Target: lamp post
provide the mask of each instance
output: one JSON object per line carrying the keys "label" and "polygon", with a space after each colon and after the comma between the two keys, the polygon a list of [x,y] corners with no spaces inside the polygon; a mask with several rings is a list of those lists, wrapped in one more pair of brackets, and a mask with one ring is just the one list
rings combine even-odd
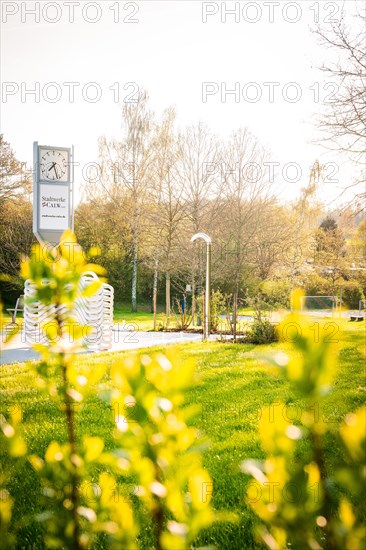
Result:
{"label": "lamp post", "polygon": [[208,337],[210,332],[209,326],[210,328],[210,283],[211,261],[211,245],[212,241],[210,237],[205,233],[199,232],[194,235],[191,239],[191,243],[201,238],[206,242],[206,279],[205,302],[204,314],[203,333],[203,337],[205,341]]}

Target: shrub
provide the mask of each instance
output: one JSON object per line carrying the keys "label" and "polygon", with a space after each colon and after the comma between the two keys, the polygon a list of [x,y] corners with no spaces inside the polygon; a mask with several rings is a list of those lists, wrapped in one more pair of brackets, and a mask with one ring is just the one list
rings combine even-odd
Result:
{"label": "shrub", "polygon": [[272,306],[266,301],[266,296],[259,292],[253,297],[248,297],[248,303],[253,309],[254,321],[250,325],[249,331],[247,333],[244,341],[256,344],[265,344],[277,341],[277,334],[274,326],[266,316],[266,313],[271,310]]}
{"label": "shrub", "polygon": [[176,325],[179,330],[185,330],[189,327],[192,322],[193,317],[192,316],[192,312],[191,308],[189,308],[187,303],[183,311],[181,301],[177,298],[175,298],[175,304],[178,310],[178,315],[173,306],[172,311],[175,317]]}
{"label": "shrub", "polygon": [[[270,549],[297,548],[312,550],[330,549],[334,550],[355,549],[365,548],[365,528],[363,522],[365,510],[362,488],[365,482],[366,407],[346,415],[345,419],[334,435],[334,427],[330,428],[322,414],[325,396],[330,392],[336,369],[335,355],[330,339],[314,337],[314,323],[295,313],[287,317],[279,327],[279,333],[288,335],[289,327],[295,328],[296,337],[292,340],[297,354],[291,359],[284,353],[278,353],[270,360],[277,370],[291,382],[294,392],[305,404],[300,418],[296,415],[296,426],[290,417],[284,413],[286,405],[278,402],[262,410],[259,428],[262,446],[266,454],[265,461],[248,460],[242,463],[242,471],[253,476],[247,488],[246,500],[262,521],[256,528],[257,535]],[[326,445],[337,447],[337,463],[334,470],[330,471],[325,456]],[[295,308],[299,309],[299,295],[295,299]]]}
{"label": "shrub", "polygon": [[250,326],[250,328],[246,336],[245,341],[255,344],[266,344],[274,342],[278,340],[276,330],[274,325],[267,319],[256,319]]}
{"label": "shrub", "polygon": [[[74,315],[74,305],[80,278],[84,271],[102,271],[96,265],[86,263],[81,249],[71,233],[67,233],[59,250],[42,251],[39,244],[34,246],[31,259],[22,263],[22,275],[33,283],[36,291],[31,300],[55,307],[55,332],[47,331],[47,343],[35,345],[43,358],[33,366],[35,383],[63,414],[67,437],[60,441],[60,434],[47,447],[43,456],[28,453],[22,434],[19,415],[10,419],[0,416],[0,441],[6,454],[6,463],[12,464],[20,457],[29,461],[37,475],[42,491],[42,513],[30,512],[27,523],[41,523],[45,547],[79,550],[98,546],[100,538],[111,548],[138,548],[140,527],[150,521],[154,525],[153,546],[158,550],[189,548],[200,530],[219,517],[211,507],[212,481],[207,471],[203,468],[198,430],[185,424],[192,412],[182,410],[183,391],[192,382],[193,364],[180,367],[174,354],[169,358],[161,354],[149,355],[144,354],[113,361],[110,373],[113,389],[109,390],[101,380],[107,373],[106,364],[101,361],[91,365],[78,366],[74,355],[80,348],[85,327],[77,325]],[[108,403],[114,442],[112,449],[107,451],[103,439],[86,432],[81,438],[77,430],[79,410],[87,406],[91,397],[102,409],[104,403]],[[12,509],[17,503],[8,492],[9,475],[0,474],[0,520],[2,543],[14,548],[16,534],[10,531]],[[134,481],[133,497],[121,494],[121,485]],[[90,295],[98,289],[98,282],[85,290],[85,295]]]}

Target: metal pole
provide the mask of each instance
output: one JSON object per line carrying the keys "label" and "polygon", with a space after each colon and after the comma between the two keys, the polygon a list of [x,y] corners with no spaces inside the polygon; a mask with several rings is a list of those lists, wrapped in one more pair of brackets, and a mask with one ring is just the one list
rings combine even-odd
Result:
{"label": "metal pole", "polygon": [[210,282],[211,260],[211,242],[207,242],[206,247],[206,288],[205,311],[205,332],[204,339],[208,339],[210,332]]}
{"label": "metal pole", "polygon": [[203,332],[203,340],[207,339],[210,333],[210,283],[211,261],[211,238],[204,233],[197,233],[191,238],[191,242],[194,242],[196,239],[201,238],[206,242],[206,281],[205,300],[204,309]]}
{"label": "metal pole", "polygon": [[71,152],[71,166],[69,167],[70,173],[69,171],[70,188],[71,198],[70,199],[72,212],[71,213],[71,229],[74,234],[74,145],[72,145]]}

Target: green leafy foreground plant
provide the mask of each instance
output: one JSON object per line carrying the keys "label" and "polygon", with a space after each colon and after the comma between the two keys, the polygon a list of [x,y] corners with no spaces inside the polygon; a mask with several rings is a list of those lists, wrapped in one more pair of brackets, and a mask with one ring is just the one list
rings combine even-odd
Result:
{"label": "green leafy foreground plant", "polygon": [[[18,465],[18,462],[23,460],[27,452],[27,448],[20,426],[22,415],[20,407],[17,406],[9,408],[7,416],[0,412],[0,543],[3,548],[13,548],[15,544],[16,539],[10,528],[14,503],[9,491],[8,487],[11,477],[12,469]],[[2,327],[3,325],[2,304],[0,302],[0,321]]]}
{"label": "green leafy foreground plant", "polygon": [[[135,494],[143,503],[153,521],[157,549],[178,550],[189,547],[201,529],[210,525],[214,519],[218,519],[210,505],[214,485],[208,473],[201,465],[201,450],[198,439],[199,433],[195,428],[186,426],[186,420],[194,413],[194,409],[182,410],[183,390],[192,383],[193,365],[180,365],[173,351],[171,358],[161,354],[132,356],[123,361],[119,360],[111,366],[111,377],[114,388],[108,398],[116,414],[115,419],[116,425],[115,438],[121,453],[127,453],[130,463],[128,470],[136,478]],[[121,474],[126,466],[123,459]]]}
{"label": "green leafy foreground plant", "polygon": [[[22,276],[33,283],[36,291],[32,301],[55,307],[53,330],[46,330],[47,343],[34,346],[43,357],[35,368],[35,383],[63,410],[67,436],[65,441],[51,441],[42,457],[27,452],[20,438],[15,448],[11,441],[16,431],[6,419],[2,419],[2,431],[10,446],[8,456],[25,455],[37,473],[42,489],[42,510],[34,519],[43,525],[45,547],[78,549],[97,547],[102,539],[104,548],[139,548],[139,533],[141,521],[150,521],[154,527],[154,545],[156,549],[177,550],[188,548],[200,530],[219,518],[211,508],[212,480],[202,465],[198,430],[187,426],[186,421],[194,411],[183,409],[183,390],[192,383],[193,367],[185,365],[184,370],[174,357],[139,355],[112,361],[109,382],[106,364],[100,360],[96,364],[79,366],[74,354],[81,349],[85,328],[78,324],[74,311],[74,303],[78,293],[80,279],[85,271],[101,272],[101,268],[87,262],[73,234],[67,233],[60,248],[46,250],[35,244],[31,257],[22,263]],[[89,433],[80,438],[77,432],[77,416],[87,411],[91,399],[103,406],[106,401],[111,415],[109,419],[114,443],[108,453],[103,439]],[[0,500],[0,516],[4,530],[8,532],[12,503],[10,496],[6,503]],[[133,496],[126,498],[121,488],[133,480]],[[99,283],[93,284],[84,291],[84,296],[89,296],[99,288]],[[9,548],[15,538],[10,534]]]}
{"label": "green leafy foreground plant", "polygon": [[[319,550],[323,549],[338,550],[362,550],[365,546],[365,527],[363,523],[365,510],[363,495],[366,477],[365,457],[366,443],[365,407],[346,415],[344,423],[335,430],[331,431],[322,414],[324,399],[330,392],[336,372],[335,340],[329,337],[321,338],[316,332],[313,321],[293,312],[278,327],[280,338],[293,341],[295,354],[291,360],[285,353],[279,353],[269,360],[291,384],[295,393],[304,405],[296,426],[291,420],[284,403],[276,403],[262,411],[259,429],[262,446],[268,457],[263,461],[248,460],[242,463],[242,471],[254,477],[247,487],[246,500],[262,521],[257,530],[258,537],[273,550],[288,548]],[[326,446],[333,446],[338,449],[336,464],[331,471],[325,456]],[[294,296],[294,303],[299,303],[300,295]]]}
{"label": "green leafy foreground plant", "polygon": [[[19,426],[21,419],[21,411],[18,407],[14,407],[14,409],[9,411],[8,418],[1,414],[0,417],[0,450],[1,448],[0,461],[0,544],[2,548],[14,548],[16,539],[13,533],[11,533],[10,527],[14,502],[7,487],[10,480],[12,467],[16,467],[18,462],[24,459],[27,451],[27,447]],[[11,462],[6,464],[3,460],[4,454],[10,458]]]}

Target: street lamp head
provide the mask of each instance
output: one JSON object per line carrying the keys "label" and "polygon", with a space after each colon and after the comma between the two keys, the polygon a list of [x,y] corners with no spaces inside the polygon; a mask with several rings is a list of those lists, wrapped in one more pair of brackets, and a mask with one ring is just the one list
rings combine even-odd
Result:
{"label": "street lamp head", "polygon": [[191,242],[193,242],[198,239],[201,238],[208,244],[211,244],[212,240],[211,239],[207,234],[200,232],[198,233],[197,233],[191,238]]}

